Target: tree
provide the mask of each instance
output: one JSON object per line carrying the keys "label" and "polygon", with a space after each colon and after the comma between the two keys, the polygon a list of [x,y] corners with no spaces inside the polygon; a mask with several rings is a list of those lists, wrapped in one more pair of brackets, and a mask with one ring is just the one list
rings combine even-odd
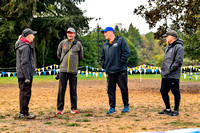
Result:
{"label": "tree", "polygon": [[138,65],[138,54],[136,48],[131,42],[128,38],[125,38],[127,42],[129,47],[130,55],[127,61],[128,68],[129,67],[134,67]]}
{"label": "tree", "polygon": [[156,33],[155,34],[155,38],[159,39],[166,32],[169,27],[169,24],[168,19],[171,19],[173,24],[175,25],[174,30],[182,29],[185,33],[189,34],[193,34],[197,29],[198,25],[200,25],[200,21],[198,17],[200,13],[200,1],[198,0],[151,0],[153,1],[148,0],[148,5],[144,6],[145,5],[140,5],[138,8],[134,9],[134,14],[142,16],[146,21],[149,25],[150,29],[151,28],[155,27],[158,22],[163,22],[163,24],[159,26]]}
{"label": "tree", "polygon": [[11,66],[15,66],[15,55],[14,44],[18,37],[21,33],[24,28],[29,26],[30,24],[31,16],[33,16],[32,12],[34,4],[34,0],[22,1],[24,0],[2,0],[4,1],[0,1],[0,35],[1,33],[0,40],[0,48],[1,46],[0,53],[0,66],[2,67]]}
{"label": "tree", "polygon": [[[84,35],[80,35],[79,37],[81,42],[83,46],[84,56],[83,60],[80,62],[80,66],[87,66],[98,67],[102,67],[100,66],[101,62],[99,61],[98,63],[98,52],[97,35],[97,29],[95,29],[90,33],[89,34],[82,36]],[[102,46],[105,41],[105,38],[103,34],[99,34],[99,41],[100,47],[99,45],[100,53],[101,53]]]}
{"label": "tree", "polygon": [[[65,38],[66,34],[67,27],[74,27],[77,31],[79,33],[88,29],[88,22],[91,18],[84,17],[83,12],[75,5],[77,4],[84,1],[84,0],[41,0],[30,0],[26,1],[22,0],[5,0],[0,2],[0,34],[2,35],[0,38],[0,48],[1,46],[0,55],[0,61],[1,67],[10,66],[15,66],[15,57],[14,46],[15,42],[20,34],[21,34],[22,30],[28,27],[38,31],[35,40],[35,46],[37,59],[37,65],[42,68],[44,65],[48,65],[56,63],[59,63],[56,54],[57,47],[60,41]],[[8,50],[10,52],[4,52]]]}
{"label": "tree", "polygon": [[154,33],[152,32],[150,32],[142,36],[142,43],[140,47],[138,47],[139,60],[140,64],[158,65],[160,65],[160,60],[162,60],[164,56],[164,53],[161,46],[159,45],[158,40],[155,40],[154,37]]}
{"label": "tree", "polygon": [[116,33],[117,30],[119,32],[120,31],[118,25],[116,25],[114,29]]}
{"label": "tree", "polygon": [[122,33],[124,37],[128,38],[128,30],[127,32],[126,28],[122,28],[121,30],[121,34]]}
{"label": "tree", "polygon": [[40,36],[36,42],[36,48],[39,53],[42,53],[37,55],[37,58],[42,59],[37,62],[38,66],[43,66],[46,64],[52,64],[52,62],[56,62],[59,64],[56,54],[57,47],[60,41],[66,38],[66,32],[67,28],[72,27],[76,29],[77,33],[82,33],[82,30],[86,30],[89,28],[88,25],[89,18],[83,16],[83,12],[76,6],[74,2],[81,2],[82,0],[72,2],[72,1],[61,0],[53,1],[49,1],[43,0],[41,1],[37,1],[37,15],[38,16],[33,19],[33,26],[38,32],[38,36]]}
{"label": "tree", "polygon": [[199,60],[200,58],[200,38],[198,36],[198,32],[195,33],[195,34],[188,36],[189,35],[184,35],[183,33],[182,38],[184,41],[184,49],[186,52],[185,51],[185,56],[191,59],[192,60]]}
{"label": "tree", "polygon": [[[156,33],[154,34],[156,39],[161,39],[160,45],[164,43],[164,40],[162,40],[162,35],[166,33],[167,30],[172,29],[177,31],[181,33],[182,34],[180,34],[184,42],[185,56],[193,60],[198,60],[199,58],[200,48],[199,50],[200,44],[200,40],[199,42],[200,37],[198,35],[198,30],[200,26],[200,1],[198,0],[153,0],[151,1],[149,0],[147,6],[140,5],[137,9],[134,9],[134,13],[143,17],[149,25],[150,29],[151,28],[155,27],[158,22],[163,22],[163,24],[159,26]],[[169,25],[169,19],[171,19],[173,25]]]}
{"label": "tree", "polygon": [[141,43],[141,37],[139,33],[139,30],[134,27],[133,28],[132,22],[129,26],[128,33],[128,38],[137,48]]}

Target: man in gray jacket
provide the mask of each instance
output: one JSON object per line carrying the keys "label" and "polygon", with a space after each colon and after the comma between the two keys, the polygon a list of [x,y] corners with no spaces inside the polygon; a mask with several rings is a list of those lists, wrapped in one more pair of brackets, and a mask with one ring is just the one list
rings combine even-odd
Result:
{"label": "man in gray jacket", "polygon": [[35,75],[34,55],[33,48],[31,44],[33,41],[35,37],[34,34],[36,34],[36,31],[32,31],[31,29],[25,29],[22,33],[15,45],[16,55],[16,67],[18,80],[20,91],[20,112],[18,118],[21,119],[27,118],[28,119],[32,119],[36,117],[35,115],[30,115],[29,112],[29,107],[28,107],[31,96],[31,89],[32,85],[33,75]]}
{"label": "man in gray jacket", "polygon": [[67,84],[68,79],[69,81],[70,94],[71,106],[71,113],[76,114],[80,112],[77,109],[77,75],[79,62],[83,59],[83,48],[80,42],[75,39],[76,33],[75,29],[71,27],[67,29],[67,35],[68,39],[66,39],[60,42],[60,43],[57,50],[57,55],[61,62],[60,67],[60,76],[58,92],[57,103],[57,113],[55,114],[63,114],[64,104],[65,95]]}
{"label": "man in gray jacket", "polygon": [[[177,116],[179,115],[179,111],[180,97],[179,83],[181,72],[181,67],[183,62],[184,54],[183,42],[182,40],[178,38],[177,34],[174,30],[170,30],[172,31],[168,31],[165,35],[162,36],[167,40],[168,44],[165,50],[165,53],[161,68],[161,76],[162,78],[161,87],[160,91],[164,102],[166,107],[163,111],[158,113],[159,114],[166,114],[170,116]],[[170,90],[170,88],[174,96],[174,101],[175,106],[174,107],[174,111],[171,111],[170,106],[169,97],[168,93]]]}

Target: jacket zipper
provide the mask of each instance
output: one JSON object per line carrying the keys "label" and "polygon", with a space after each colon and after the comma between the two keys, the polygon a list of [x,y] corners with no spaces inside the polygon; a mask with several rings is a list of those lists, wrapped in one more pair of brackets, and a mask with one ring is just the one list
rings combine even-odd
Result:
{"label": "jacket zipper", "polygon": [[[69,72],[69,67],[70,57],[72,49],[73,48],[71,48],[68,53],[68,63],[67,72]],[[69,44],[69,49],[71,47],[72,43],[70,41]]]}

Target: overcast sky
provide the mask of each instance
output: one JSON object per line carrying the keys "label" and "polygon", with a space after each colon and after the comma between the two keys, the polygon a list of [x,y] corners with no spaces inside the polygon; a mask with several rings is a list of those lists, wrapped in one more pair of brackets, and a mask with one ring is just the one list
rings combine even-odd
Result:
{"label": "overcast sky", "polygon": [[145,19],[133,14],[133,11],[135,7],[136,9],[139,5],[143,5],[147,4],[147,0],[85,0],[85,2],[83,2],[79,5],[77,6],[86,11],[84,14],[85,16],[90,17],[101,18],[101,20],[97,21],[95,19],[90,21],[89,25],[91,28],[92,29],[96,27],[97,27],[97,22],[99,23],[100,27],[104,28],[108,26],[110,26],[114,28],[114,24],[117,23],[122,23],[122,28],[126,28],[127,30],[131,22],[135,28],[139,29],[140,34],[142,34],[147,33],[151,31],[155,32],[156,30],[156,28],[150,30],[149,27],[149,26],[145,21]]}

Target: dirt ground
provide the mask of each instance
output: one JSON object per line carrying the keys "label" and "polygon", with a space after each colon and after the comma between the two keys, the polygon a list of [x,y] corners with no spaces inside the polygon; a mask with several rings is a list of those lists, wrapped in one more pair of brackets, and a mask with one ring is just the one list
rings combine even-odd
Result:
{"label": "dirt ground", "polygon": [[[0,132],[42,132],[49,133],[80,132],[136,132],[159,131],[164,131],[185,128],[200,128],[200,83],[196,82],[181,82],[180,85],[181,93],[180,116],[176,117],[172,117],[164,115],[158,115],[157,112],[164,110],[164,105],[159,90],[161,81],[157,79],[143,79],[140,84],[139,79],[129,79],[128,83],[129,89],[129,94],[130,112],[125,114],[120,113],[123,107],[120,89],[118,87],[116,93],[117,97],[116,101],[117,105],[116,110],[117,113],[112,115],[106,115],[107,110],[109,109],[108,100],[108,96],[106,90],[106,80],[98,80],[78,81],[78,108],[81,114],[76,114],[74,115],[69,113],[70,107],[69,88],[66,92],[64,115],[55,115],[56,111],[56,106],[58,85],[58,81],[52,81],[40,84],[35,84],[33,80],[32,96],[30,103],[30,112],[38,116],[33,120],[20,120],[16,119],[19,111],[19,92],[18,85],[0,85]],[[170,91],[170,99],[172,110],[174,103],[174,97]]]}

